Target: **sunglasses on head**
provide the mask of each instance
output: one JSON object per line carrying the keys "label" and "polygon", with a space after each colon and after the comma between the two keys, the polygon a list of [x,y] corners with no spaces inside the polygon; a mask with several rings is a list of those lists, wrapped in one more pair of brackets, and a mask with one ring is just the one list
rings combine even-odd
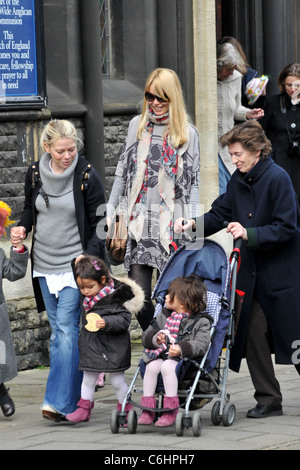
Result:
{"label": "sunglasses on head", "polygon": [[169,97],[168,99],[167,95],[164,95],[164,98],[162,98],[156,95],[154,95],[149,92],[145,92],[145,99],[149,102],[151,103],[152,102],[156,99],[159,103],[163,103],[169,101]]}

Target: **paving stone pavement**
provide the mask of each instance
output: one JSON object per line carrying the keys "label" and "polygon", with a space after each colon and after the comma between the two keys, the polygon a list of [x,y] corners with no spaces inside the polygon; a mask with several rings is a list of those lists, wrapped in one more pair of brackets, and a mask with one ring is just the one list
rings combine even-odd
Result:
{"label": "paving stone pavement", "polygon": [[[168,463],[162,460],[180,453],[191,456],[199,456],[199,452],[205,450],[300,450],[300,379],[293,366],[275,366],[276,374],[281,386],[284,399],[284,416],[261,419],[246,419],[246,411],[255,404],[253,397],[253,389],[245,363],[243,362],[240,374],[229,372],[227,391],[231,397],[231,402],[235,404],[237,412],[233,425],[228,427],[212,425],[211,410],[214,400],[201,409],[202,431],[200,437],[194,437],[191,429],[185,429],[182,438],[176,435],[174,426],[167,428],[157,428],[153,426],[138,426],[136,434],[130,434],[127,429],[121,428],[117,434],[112,434],[110,428],[110,417],[116,402],[108,377],[104,388],[95,393],[95,405],[90,422],[75,425],[65,422],[55,423],[42,419],[40,407],[43,399],[49,369],[38,369],[21,372],[18,377],[8,384],[16,406],[16,414],[9,418],[4,418],[0,412],[0,450],[100,450],[98,463],[121,463],[120,456],[139,456],[139,462],[131,462],[130,466],[136,466],[140,463],[144,464],[149,455],[154,459],[152,451],[161,457],[157,464]],[[137,366],[138,360],[141,356],[141,346],[134,344],[132,355],[132,366],[126,374],[129,384]],[[141,394],[136,392],[133,397],[134,401],[139,402]],[[141,388],[141,380],[138,378],[137,385]],[[137,408],[138,416],[141,411]]]}

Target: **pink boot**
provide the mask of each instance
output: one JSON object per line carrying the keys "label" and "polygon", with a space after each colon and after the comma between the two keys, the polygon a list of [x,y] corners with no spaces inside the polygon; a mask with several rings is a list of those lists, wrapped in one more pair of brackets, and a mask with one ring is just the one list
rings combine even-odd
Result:
{"label": "pink boot", "polygon": [[77,405],[78,407],[75,412],[74,412],[70,414],[66,415],[66,419],[71,422],[76,423],[82,422],[89,421],[91,414],[91,410],[92,410],[94,406],[94,402],[90,402],[89,400],[85,400],[81,398],[78,403]]}
{"label": "pink boot", "polygon": [[173,410],[174,407],[175,408],[179,407],[179,400],[178,396],[173,397],[169,397],[165,396],[164,399],[163,407],[166,409],[170,409],[173,411],[170,411],[164,412],[162,416],[156,421],[155,426],[163,427],[165,426],[169,426],[175,423],[177,414],[178,413],[178,409]]}
{"label": "pink boot", "polygon": [[[139,425],[147,425],[152,424],[155,418],[155,412],[146,410],[143,410],[138,422]],[[154,396],[147,397],[142,395],[141,400],[141,407],[150,408],[156,408],[156,400]]]}

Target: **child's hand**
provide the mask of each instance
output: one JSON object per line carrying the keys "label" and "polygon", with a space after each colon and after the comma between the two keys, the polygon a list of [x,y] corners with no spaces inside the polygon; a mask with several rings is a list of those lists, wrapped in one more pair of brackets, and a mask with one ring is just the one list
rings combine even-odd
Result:
{"label": "child's hand", "polygon": [[158,344],[161,344],[166,343],[166,337],[165,333],[162,332],[157,335],[157,339],[156,340]]}
{"label": "child's hand", "polygon": [[84,256],[83,254],[79,255],[75,260],[75,266],[79,260],[85,257]]}
{"label": "child's hand", "polygon": [[11,235],[11,242],[14,247],[18,249],[22,249],[23,245],[23,241],[26,235],[26,232],[25,227],[21,226],[16,226],[11,229],[10,237]]}
{"label": "child's hand", "polygon": [[95,321],[96,326],[98,329],[102,329],[104,328],[106,324],[104,319],[101,316],[100,319]]}
{"label": "child's hand", "polygon": [[171,346],[170,344],[169,353],[169,357],[177,357],[181,355],[181,350],[180,346],[176,344],[172,344]]}

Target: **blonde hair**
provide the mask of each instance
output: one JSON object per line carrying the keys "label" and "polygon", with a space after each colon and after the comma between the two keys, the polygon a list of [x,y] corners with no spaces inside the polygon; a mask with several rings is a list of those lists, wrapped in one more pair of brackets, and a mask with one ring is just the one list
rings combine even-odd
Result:
{"label": "blonde hair", "polygon": [[[157,68],[147,78],[144,91],[149,91],[150,86],[152,86],[155,94],[160,97],[165,99],[167,95],[169,102],[169,117],[168,136],[169,140],[172,144],[176,148],[188,141],[188,118],[187,114],[181,86],[178,76],[173,70],[164,68]],[[142,133],[149,120],[149,110],[150,106],[147,100],[144,97],[142,112],[136,138],[141,139]]]}
{"label": "blonde hair", "polygon": [[49,147],[57,141],[57,140],[62,139],[69,138],[74,140],[77,146],[78,150],[79,150],[83,147],[83,143],[77,135],[76,130],[74,126],[70,121],[64,120],[51,120],[45,127],[42,133],[40,140],[40,144],[43,150],[45,142]]}
{"label": "blonde hair", "polygon": [[234,68],[240,72],[243,76],[246,73],[247,69],[244,61],[242,57],[237,50],[231,43],[227,42],[226,43],[218,44],[217,47],[217,67],[218,71],[224,67],[230,68]]}

